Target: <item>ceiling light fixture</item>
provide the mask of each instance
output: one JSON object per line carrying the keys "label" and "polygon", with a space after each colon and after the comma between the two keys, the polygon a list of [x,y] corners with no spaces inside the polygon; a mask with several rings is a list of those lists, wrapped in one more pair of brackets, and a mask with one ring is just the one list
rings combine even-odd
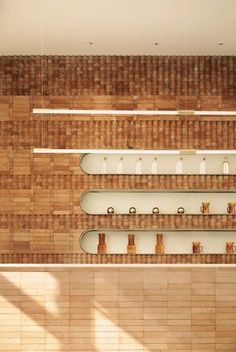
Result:
{"label": "ceiling light fixture", "polygon": [[66,114],[70,115],[74,114],[79,115],[141,115],[154,115],[158,116],[165,115],[187,115],[208,116],[236,116],[236,111],[205,111],[195,110],[197,111],[189,110],[97,110],[89,109],[85,110],[75,109],[55,109],[33,108],[33,114]]}
{"label": "ceiling light fixture", "polygon": [[121,154],[132,155],[136,154],[149,155],[176,155],[181,154],[188,155],[192,154],[203,155],[214,155],[212,154],[221,155],[236,155],[236,150],[173,150],[151,150],[145,149],[147,150],[141,149],[62,149],[40,148],[34,148],[32,153],[39,154],[89,154],[87,153],[94,154]]}

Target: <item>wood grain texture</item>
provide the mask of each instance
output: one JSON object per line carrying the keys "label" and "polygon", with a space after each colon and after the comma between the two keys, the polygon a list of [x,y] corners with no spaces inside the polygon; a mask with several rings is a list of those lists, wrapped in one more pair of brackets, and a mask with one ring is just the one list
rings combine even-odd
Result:
{"label": "wood grain texture", "polygon": [[[0,57],[1,88],[0,96],[0,253],[9,254],[8,261],[15,261],[14,254],[25,254],[25,258],[18,261],[37,260],[34,255],[45,253],[52,256],[54,262],[58,255],[67,255],[67,262],[73,262],[81,252],[79,237],[82,232],[89,228],[115,228],[127,229],[131,228],[170,229],[180,228],[207,229],[236,229],[235,216],[169,215],[151,216],[91,216],[84,214],[80,207],[80,196],[85,190],[93,188],[106,189],[190,189],[235,190],[235,176],[179,175],[154,176],[124,175],[87,175],[79,168],[80,155],[32,155],[33,147],[78,148],[197,149],[236,149],[236,118],[231,116],[225,117],[216,116],[206,117],[181,116],[171,117],[141,116],[128,116],[32,115],[33,108],[107,109],[174,110],[178,109],[225,110],[236,110],[235,73],[235,57],[57,57],[13,57]],[[45,255],[45,261],[49,260]]]}
{"label": "wood grain texture", "polygon": [[1,89],[3,95],[85,95],[89,94],[102,95],[174,95],[215,95],[234,96],[236,91],[235,79],[236,61],[235,56],[119,56],[1,56],[0,61]]}

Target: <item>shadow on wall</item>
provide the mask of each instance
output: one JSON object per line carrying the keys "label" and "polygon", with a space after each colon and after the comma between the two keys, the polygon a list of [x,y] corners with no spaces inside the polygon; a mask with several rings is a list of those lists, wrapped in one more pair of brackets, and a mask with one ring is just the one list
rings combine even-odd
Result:
{"label": "shadow on wall", "polygon": [[[228,318],[227,307],[236,307],[236,297],[232,295],[232,289],[236,284],[235,268],[222,269],[192,268],[171,269],[167,268],[151,269],[130,268],[114,269],[109,268],[103,269],[65,269],[61,268],[42,271],[2,271],[0,277],[1,330],[0,345],[4,351],[9,349],[26,351],[27,349],[40,351],[40,344],[43,352],[47,348],[55,352],[74,351],[140,351],[153,352],[159,350],[167,351],[172,350],[197,350],[199,346],[208,351],[216,349],[216,342],[232,349],[236,350],[236,313],[232,308]],[[226,331],[228,338],[224,338]],[[230,331],[227,330],[230,322]]]}

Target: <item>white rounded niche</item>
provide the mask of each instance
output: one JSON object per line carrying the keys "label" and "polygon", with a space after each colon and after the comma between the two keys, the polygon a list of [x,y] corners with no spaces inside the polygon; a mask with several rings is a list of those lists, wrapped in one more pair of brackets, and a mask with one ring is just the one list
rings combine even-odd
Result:
{"label": "white rounded niche", "polygon": [[200,241],[203,248],[203,254],[225,254],[226,241],[232,241],[236,243],[236,231],[214,231],[176,230],[172,231],[166,230],[90,230],[83,233],[80,241],[82,249],[87,253],[97,254],[98,236],[99,233],[105,233],[106,246],[107,250],[106,254],[126,254],[127,252],[128,234],[135,234],[136,254],[155,254],[156,234],[163,234],[164,240],[165,254],[192,254],[192,242],[196,241]]}
{"label": "white rounded niche", "polygon": [[[236,174],[236,155],[218,154],[207,154],[203,155],[195,154],[174,155],[162,154],[158,155],[146,154],[111,154],[89,153],[81,155],[80,166],[83,171],[88,174],[128,174],[126,175],[144,174],[148,175],[153,174],[159,175],[186,174],[192,175],[201,174],[211,175]],[[228,170],[224,170],[223,164],[226,159],[228,163]]]}
{"label": "white rounded niche", "polygon": [[[81,209],[88,214],[108,214],[108,208],[114,208],[114,214],[129,214],[129,210],[134,207],[136,210],[136,214],[152,214],[153,208],[159,208],[159,214],[178,214],[177,209],[183,206],[184,210],[184,214],[202,214],[200,208],[203,202],[209,202],[209,214],[228,214],[227,211],[228,203],[236,203],[236,193],[228,191],[223,192],[197,191],[153,191],[137,190],[133,191],[105,190],[93,190],[87,191],[81,196]],[[131,217],[134,214],[130,214]]]}

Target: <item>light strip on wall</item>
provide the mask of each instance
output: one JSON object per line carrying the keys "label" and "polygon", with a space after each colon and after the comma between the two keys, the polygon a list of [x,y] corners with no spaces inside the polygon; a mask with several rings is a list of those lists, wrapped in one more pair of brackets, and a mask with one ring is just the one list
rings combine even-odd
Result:
{"label": "light strip on wall", "polygon": [[33,114],[66,114],[73,115],[71,114],[84,115],[158,115],[188,115],[211,116],[236,116],[236,111],[197,111],[181,110],[177,111],[171,110],[118,110],[88,110],[66,109],[51,109],[35,108],[33,110]]}
{"label": "light strip on wall", "polygon": [[39,148],[34,148],[32,153],[39,154],[95,154],[107,154],[105,155],[112,154],[124,154],[129,155],[136,154],[141,155],[139,154],[146,155],[170,155],[185,154],[212,155],[236,155],[236,150],[150,150],[128,149],[61,149]]}
{"label": "light strip on wall", "polygon": [[33,153],[39,154],[43,153],[44,154],[85,154],[89,153],[94,154],[141,154],[145,155],[168,154],[180,154],[180,151],[176,150],[144,150],[130,149],[126,150],[120,149],[59,149],[39,148],[33,148]]}

